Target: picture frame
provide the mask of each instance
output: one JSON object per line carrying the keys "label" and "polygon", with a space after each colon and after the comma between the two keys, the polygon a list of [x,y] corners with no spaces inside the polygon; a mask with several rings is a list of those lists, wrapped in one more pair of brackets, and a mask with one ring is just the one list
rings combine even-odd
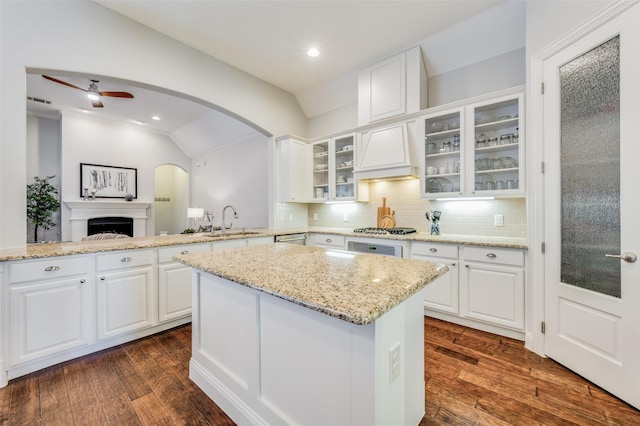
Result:
{"label": "picture frame", "polygon": [[96,198],[125,198],[126,194],[131,194],[135,200],[137,197],[137,168],[132,168],[84,163],[80,163],[80,197],[91,196],[94,189]]}

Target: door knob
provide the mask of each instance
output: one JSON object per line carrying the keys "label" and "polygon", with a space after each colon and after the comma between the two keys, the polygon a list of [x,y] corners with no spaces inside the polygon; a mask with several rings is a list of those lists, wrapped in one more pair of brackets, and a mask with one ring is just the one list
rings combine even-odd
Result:
{"label": "door knob", "polygon": [[634,263],[637,259],[637,257],[635,253],[631,252],[624,252],[623,254],[617,255],[609,254],[605,254],[606,257],[617,258],[629,263]]}

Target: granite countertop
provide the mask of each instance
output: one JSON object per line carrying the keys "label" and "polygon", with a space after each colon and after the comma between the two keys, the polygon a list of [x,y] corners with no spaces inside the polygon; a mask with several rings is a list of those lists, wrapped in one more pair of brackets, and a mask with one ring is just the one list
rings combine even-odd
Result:
{"label": "granite countertop", "polygon": [[173,258],[189,266],[303,306],[358,325],[369,324],[423,288],[448,270],[447,266],[429,262],[368,254],[358,254],[305,246],[286,244],[275,244],[180,255]]}
{"label": "granite countertop", "polygon": [[20,248],[10,249],[0,249],[0,261],[22,260],[60,256],[86,254],[110,251],[127,250],[213,242],[237,239],[255,238],[289,234],[302,232],[343,235],[349,237],[385,239],[389,240],[430,242],[521,249],[528,249],[526,238],[493,237],[458,235],[442,235],[436,236],[424,233],[416,233],[404,235],[387,235],[354,233],[352,229],[335,228],[310,227],[295,229],[254,229],[243,231],[236,230],[228,231],[225,235],[204,233],[143,237],[137,237],[125,239],[30,244]]}

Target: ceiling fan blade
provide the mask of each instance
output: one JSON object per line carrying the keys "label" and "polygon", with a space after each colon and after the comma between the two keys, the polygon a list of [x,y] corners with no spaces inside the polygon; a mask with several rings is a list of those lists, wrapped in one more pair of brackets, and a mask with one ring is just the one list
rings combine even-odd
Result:
{"label": "ceiling fan blade", "polygon": [[86,90],[69,83],[66,82],[46,75],[42,75],[42,77],[49,80],[66,86],[86,92]]}
{"label": "ceiling fan blade", "polygon": [[102,96],[110,97],[129,98],[133,98],[135,97],[131,94],[127,92],[100,92],[98,93]]}
{"label": "ceiling fan blade", "polygon": [[102,108],[104,106],[102,102],[98,100],[96,101],[92,101],[92,106],[96,108]]}

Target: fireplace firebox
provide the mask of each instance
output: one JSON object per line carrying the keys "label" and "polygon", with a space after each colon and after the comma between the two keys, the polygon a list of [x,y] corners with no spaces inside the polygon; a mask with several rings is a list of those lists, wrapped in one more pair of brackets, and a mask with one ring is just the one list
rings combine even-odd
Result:
{"label": "fireplace firebox", "polygon": [[134,231],[133,222],[133,218],[125,217],[100,217],[98,218],[91,218],[87,220],[87,235],[92,235],[100,233],[114,233],[127,235],[133,238]]}

